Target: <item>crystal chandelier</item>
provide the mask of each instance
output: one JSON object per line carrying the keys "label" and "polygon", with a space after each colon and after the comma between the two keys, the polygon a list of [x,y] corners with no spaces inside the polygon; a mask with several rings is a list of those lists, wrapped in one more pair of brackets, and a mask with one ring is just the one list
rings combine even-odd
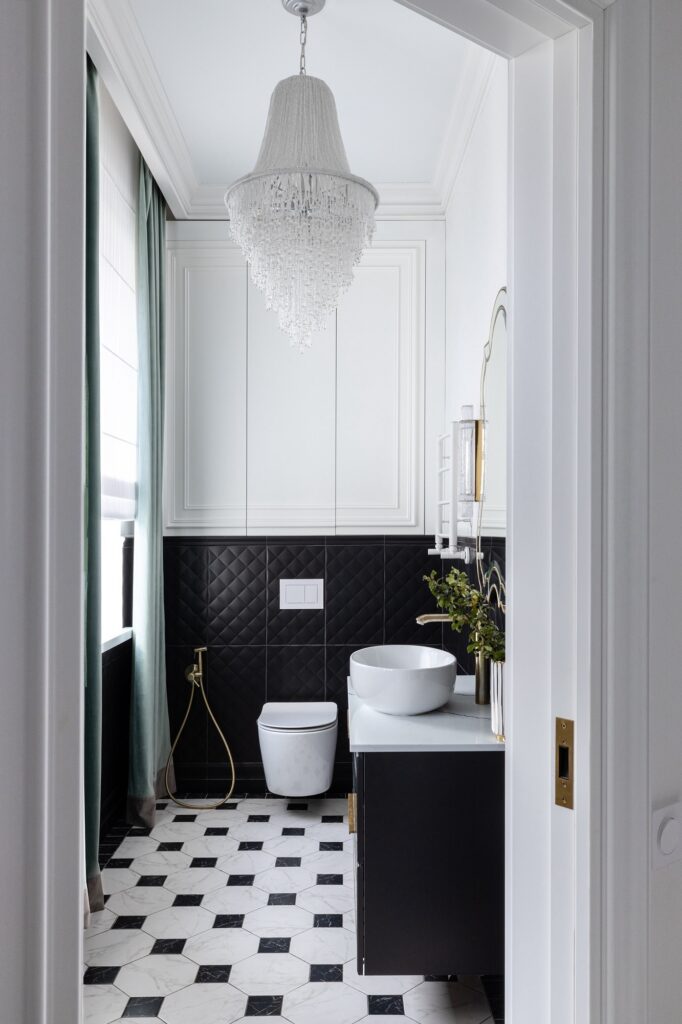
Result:
{"label": "crystal chandelier", "polygon": [[301,351],[311,345],[311,333],[324,328],[343,291],[348,288],[364,248],[371,243],[378,195],[371,183],[351,174],[339,128],[334,96],[324,81],[306,74],[307,17],[321,10],[326,0],[282,0],[284,7],[301,19],[300,73],[278,82],[272,95],[263,141],[254,171],[233,184],[225,196],[232,235],[249,263],[253,283],[265,293],[267,307],[277,311],[280,327]]}

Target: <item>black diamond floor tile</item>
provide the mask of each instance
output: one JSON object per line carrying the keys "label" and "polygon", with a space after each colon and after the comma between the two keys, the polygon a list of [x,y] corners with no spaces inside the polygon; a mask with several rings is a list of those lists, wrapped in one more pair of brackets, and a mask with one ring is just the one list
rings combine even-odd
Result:
{"label": "black diamond floor tile", "polygon": [[175,906],[200,906],[203,899],[203,894],[179,894],[175,896],[173,904]]}
{"label": "black diamond floor tile", "polygon": [[162,887],[166,880],[167,876],[163,875],[141,875],[137,883],[137,886],[148,887]]}
{"label": "black diamond floor tile", "polygon": [[173,842],[160,842],[158,846],[158,852],[181,852],[184,844],[181,842],[171,841]]}
{"label": "black diamond floor tile", "polygon": [[231,965],[204,965],[199,967],[195,982],[196,984],[213,983],[228,983],[231,971]]}
{"label": "black diamond floor tile", "polygon": [[205,829],[205,836],[227,836],[229,831],[228,827],[209,827]]}
{"label": "black diamond floor tile", "polygon": [[238,851],[259,851],[263,849],[263,841],[244,841],[239,843]]}
{"label": "black diamond floor tile", "polygon": [[280,1016],[282,1008],[283,996],[249,996],[247,1002],[245,1016]]}
{"label": "black diamond floor tile", "polygon": [[214,868],[217,862],[217,858],[211,857],[196,857],[191,860],[190,867],[193,868]]}
{"label": "black diamond floor tile", "polygon": [[266,937],[259,940],[258,953],[288,953],[290,948],[291,939],[283,937]]}
{"label": "black diamond floor tile", "polygon": [[268,900],[268,905],[273,906],[281,906],[296,905],[296,893],[270,893]]}
{"label": "black diamond floor tile", "polygon": [[117,917],[111,928],[114,929],[141,929],[145,922],[147,915],[143,916],[122,915]]}
{"label": "black diamond floor tile", "polygon": [[317,874],[317,885],[328,885],[330,886],[343,884],[343,874]]}
{"label": "black diamond floor tile", "polygon": [[403,995],[368,995],[368,1009],[369,1015],[404,1015]]}
{"label": "black diamond floor tile", "polygon": [[301,867],[301,857],[277,857],[276,860],[275,867]]}
{"label": "black diamond floor tile", "polygon": [[320,851],[342,851],[344,846],[343,842],[339,841],[321,841],[319,844]]}
{"label": "black diamond floor tile", "polygon": [[313,964],[310,968],[310,982],[343,982],[343,964]]}
{"label": "black diamond floor tile", "polygon": [[298,827],[284,827],[282,830],[282,836],[301,836],[305,835],[305,829]]}
{"label": "black diamond floor tile", "polygon": [[114,984],[117,976],[121,968],[108,966],[93,966],[87,968],[84,975],[83,982],[85,985],[104,984]]}
{"label": "black diamond floor tile", "polygon": [[244,919],[244,914],[220,914],[216,916],[213,926],[215,928],[239,928],[243,927]]}
{"label": "black diamond floor tile", "polygon": [[177,955],[182,954],[186,942],[185,938],[168,938],[164,939],[156,939],[151,950],[151,955]]}
{"label": "black diamond floor tile", "polygon": [[227,883],[228,886],[253,886],[255,875],[237,874],[229,875]]}
{"label": "black diamond floor tile", "polygon": [[158,1016],[163,1004],[163,997],[148,997],[133,997],[129,999],[123,1013],[123,1018],[154,1018]]}
{"label": "black diamond floor tile", "polygon": [[314,928],[341,928],[343,925],[343,914],[314,914]]}

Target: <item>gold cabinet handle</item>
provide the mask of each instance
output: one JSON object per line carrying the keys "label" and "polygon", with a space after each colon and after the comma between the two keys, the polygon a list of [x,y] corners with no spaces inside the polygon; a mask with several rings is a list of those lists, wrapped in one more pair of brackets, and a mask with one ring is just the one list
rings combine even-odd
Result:
{"label": "gold cabinet handle", "polygon": [[349,833],[353,834],[357,832],[357,797],[356,793],[350,793],[347,798],[348,802],[348,823]]}

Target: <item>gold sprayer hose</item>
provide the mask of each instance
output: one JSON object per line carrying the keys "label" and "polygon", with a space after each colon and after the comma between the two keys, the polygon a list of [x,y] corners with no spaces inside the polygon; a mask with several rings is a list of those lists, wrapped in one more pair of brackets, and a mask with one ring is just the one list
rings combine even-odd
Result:
{"label": "gold sprayer hose", "polygon": [[[185,673],[186,678],[190,684],[190,696],[186,711],[182,722],[174,740],[166,763],[165,774],[165,786],[168,797],[179,806],[196,811],[213,810],[223,806],[230,798],[234,790],[236,779],[235,765],[228,743],[212,711],[205,692],[203,678],[203,663],[202,654],[206,652],[206,648],[196,648],[194,652],[198,658],[198,662],[188,667]],[[228,792],[218,803],[207,805],[197,805],[180,800],[170,792],[169,781],[169,771],[172,758],[189,716],[193,702],[195,689],[199,689],[210,717],[218,733],[225,748],[230,765],[232,781]]]}

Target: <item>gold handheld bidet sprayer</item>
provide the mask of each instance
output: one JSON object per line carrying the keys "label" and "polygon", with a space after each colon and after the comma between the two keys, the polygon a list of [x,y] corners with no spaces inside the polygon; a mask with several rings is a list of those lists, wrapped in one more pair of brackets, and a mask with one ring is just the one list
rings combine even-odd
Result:
{"label": "gold handheld bidet sprayer", "polygon": [[[166,763],[165,774],[165,786],[168,797],[181,807],[199,811],[216,809],[224,805],[230,798],[234,790],[236,778],[234,761],[227,741],[211,709],[204,687],[204,668],[203,655],[207,653],[207,647],[196,647],[194,651],[195,659],[194,663],[185,669],[185,678],[190,684],[190,695],[186,711],[180,727],[174,740]],[[188,803],[179,799],[171,793],[169,783],[169,773],[173,755],[186,724],[190,713],[195,693],[195,688],[199,690],[209,715],[218,733],[225,748],[231,771],[231,784],[228,792],[219,802],[208,805],[199,805]]]}

